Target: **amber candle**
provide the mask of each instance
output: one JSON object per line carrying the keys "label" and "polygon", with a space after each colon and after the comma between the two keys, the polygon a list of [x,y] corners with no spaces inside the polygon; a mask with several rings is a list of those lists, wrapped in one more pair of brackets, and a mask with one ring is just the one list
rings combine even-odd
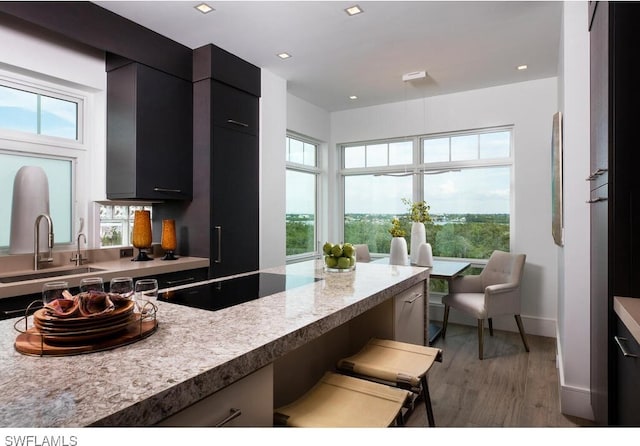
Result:
{"label": "amber candle", "polygon": [[174,252],[177,247],[176,233],[175,226],[175,220],[171,219],[163,219],[162,222],[162,229],[161,246],[165,253],[163,260],[175,260]]}
{"label": "amber candle", "polygon": [[151,247],[152,243],[152,233],[150,215],[150,211],[146,210],[136,210],[134,214],[134,219],[132,235],[132,242],[133,246],[139,249],[139,257],[132,259],[138,261],[151,260],[147,255],[145,250]]}

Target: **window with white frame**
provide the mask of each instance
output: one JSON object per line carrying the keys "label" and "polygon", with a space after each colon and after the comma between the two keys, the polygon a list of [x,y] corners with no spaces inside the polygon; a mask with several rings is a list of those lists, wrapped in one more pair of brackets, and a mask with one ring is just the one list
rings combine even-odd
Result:
{"label": "window with white frame", "polygon": [[48,85],[39,85],[37,80],[31,82],[0,76],[0,204],[0,250],[10,249],[14,183],[18,172],[24,166],[34,166],[43,171],[48,185],[49,214],[54,224],[55,235],[54,240],[56,245],[73,243],[73,233],[76,170],[80,150],[84,151],[82,130],[84,97],[79,93],[76,95]]}
{"label": "window with white frame", "polygon": [[79,99],[37,89],[13,83],[5,82],[0,84],[0,129],[12,131],[75,140],[79,139]]}
{"label": "window with white frame", "polygon": [[313,255],[317,252],[318,214],[318,180],[320,172],[318,165],[318,143],[307,138],[291,134],[286,137],[286,254],[288,258],[304,257]]}
{"label": "window with white frame", "polygon": [[487,259],[494,249],[509,251],[511,236],[510,218],[512,205],[512,128],[504,127],[446,134],[418,136],[414,138],[341,145],[343,165],[344,241],[367,244],[372,253],[389,254],[391,237],[388,231],[393,217],[400,217],[410,243],[410,224],[403,198],[415,201],[425,200],[430,207],[431,222],[427,224],[427,240],[432,246],[434,256],[476,259]]}

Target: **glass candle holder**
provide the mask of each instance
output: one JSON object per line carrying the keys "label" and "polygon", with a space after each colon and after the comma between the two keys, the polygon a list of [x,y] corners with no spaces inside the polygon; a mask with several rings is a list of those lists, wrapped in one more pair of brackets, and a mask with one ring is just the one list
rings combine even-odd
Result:
{"label": "glass candle holder", "polygon": [[152,233],[150,215],[150,211],[146,210],[136,210],[134,214],[134,218],[132,234],[132,243],[134,247],[139,249],[139,255],[131,260],[135,261],[147,261],[152,259],[148,256],[146,251],[152,246]]}
{"label": "glass candle holder", "polygon": [[176,233],[175,226],[175,220],[171,219],[163,219],[162,222],[162,226],[161,247],[166,252],[162,260],[176,260],[174,253],[177,247]]}

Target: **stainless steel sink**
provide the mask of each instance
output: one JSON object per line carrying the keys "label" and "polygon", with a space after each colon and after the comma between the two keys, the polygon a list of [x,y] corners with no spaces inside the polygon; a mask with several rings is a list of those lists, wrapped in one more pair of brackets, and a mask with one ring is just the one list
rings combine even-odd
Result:
{"label": "stainless steel sink", "polygon": [[45,270],[31,273],[0,277],[0,283],[12,283],[30,280],[40,279],[44,278],[66,276],[71,275],[88,273],[104,271],[104,269],[89,267],[76,267],[70,269],[51,271],[47,271]]}

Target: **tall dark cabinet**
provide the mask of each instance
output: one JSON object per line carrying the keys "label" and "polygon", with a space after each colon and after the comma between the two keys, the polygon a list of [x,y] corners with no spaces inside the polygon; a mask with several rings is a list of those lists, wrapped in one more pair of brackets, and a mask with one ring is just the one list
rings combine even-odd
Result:
{"label": "tall dark cabinet", "polygon": [[640,15],[640,4],[631,2],[589,2],[591,101],[591,171],[588,179],[591,185],[591,291],[591,402],[596,422],[601,425],[617,424],[624,407],[619,396],[630,390],[617,377],[615,331],[615,315],[613,309],[613,296],[640,296],[640,282],[636,279],[640,261],[640,239],[634,234],[640,226],[640,176],[636,170],[640,163],[640,151],[636,149],[637,129],[637,108],[640,103],[640,87],[637,80],[639,65],[637,50],[640,46],[640,32],[636,31]]}
{"label": "tall dark cabinet", "polygon": [[106,191],[108,199],[148,199],[153,200],[190,199],[192,192],[192,84],[188,81],[136,62],[111,54],[107,54],[107,180]]}
{"label": "tall dark cabinet", "polygon": [[188,255],[211,258],[209,277],[219,277],[258,269],[259,229],[259,121],[260,69],[214,45],[207,45],[195,50],[193,54],[193,201],[187,206],[171,205],[161,207],[161,212],[177,219],[179,226],[186,232],[178,237],[187,242]]}

